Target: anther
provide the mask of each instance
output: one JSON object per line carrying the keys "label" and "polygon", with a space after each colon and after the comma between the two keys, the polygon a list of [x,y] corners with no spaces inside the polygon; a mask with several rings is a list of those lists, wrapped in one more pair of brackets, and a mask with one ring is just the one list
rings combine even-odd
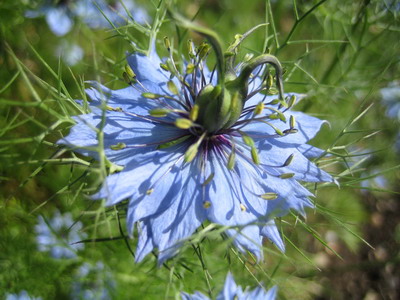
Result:
{"label": "anther", "polygon": [[118,151],[116,150],[121,150],[126,148],[126,144],[121,142],[115,145],[111,145],[110,148],[110,149],[114,150]]}
{"label": "anther", "polygon": [[167,114],[172,110],[160,108],[154,108],[156,109],[151,109],[149,112],[150,115],[154,117],[163,117],[167,116]]}
{"label": "anther", "polygon": [[191,120],[184,118],[177,118],[175,121],[175,126],[181,129],[188,129],[193,126],[193,122]]}
{"label": "anther", "polygon": [[278,194],[271,192],[267,193],[265,193],[259,196],[263,199],[266,200],[274,200],[278,198]]}
{"label": "anther", "polygon": [[207,209],[210,207],[211,207],[211,202],[209,201],[204,201],[203,206],[206,210]]}
{"label": "anther", "polygon": [[178,88],[177,87],[173,81],[171,80],[170,79],[167,83],[168,88],[172,94],[177,95],[179,94]]}
{"label": "anther", "polygon": [[166,35],[164,38],[164,44],[168,51],[169,53],[171,46],[171,44],[169,39]]}
{"label": "anther", "polygon": [[291,178],[295,176],[295,173],[286,173],[279,175],[279,178],[283,179],[287,179]]}
{"label": "anther", "polygon": [[254,110],[254,115],[258,115],[262,113],[264,109],[265,105],[264,106],[264,102],[260,101],[262,102],[259,102],[256,106]]}

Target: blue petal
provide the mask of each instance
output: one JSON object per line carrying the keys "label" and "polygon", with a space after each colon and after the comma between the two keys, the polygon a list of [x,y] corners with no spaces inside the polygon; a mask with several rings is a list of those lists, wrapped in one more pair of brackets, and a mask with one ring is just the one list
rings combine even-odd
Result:
{"label": "blue petal", "polygon": [[184,292],[182,292],[181,295],[181,299],[184,300],[209,300],[209,298],[203,294],[199,292],[195,292],[195,293],[191,295]]}
{"label": "blue petal", "polygon": [[68,33],[71,29],[73,25],[73,21],[68,14],[67,9],[66,7],[62,6],[54,8],[49,8],[46,14],[46,20],[49,26],[53,33],[59,36],[62,36]]}
{"label": "blue petal", "polygon": [[[316,165],[307,159],[300,151],[288,144],[281,142],[281,140],[266,139],[264,140],[259,139],[255,141],[259,152],[259,157],[261,162],[269,172],[279,175],[286,173],[294,173],[294,179],[310,182],[332,182],[333,180],[332,176],[316,166]],[[293,160],[287,167],[279,167],[283,165],[290,155],[293,155]]]}
{"label": "blue petal", "polygon": [[99,192],[92,197],[95,199],[106,198],[107,200],[106,205],[113,205],[129,197],[137,198],[145,195],[158,179],[173,166],[182,154],[178,152],[168,151],[149,151],[151,152],[140,154],[136,154],[120,173],[113,174],[108,176]]}
{"label": "blue petal", "polygon": [[317,148],[307,144],[305,144],[297,147],[297,148],[305,157],[310,158],[316,158],[321,156],[325,151],[321,149]]}
{"label": "blue petal", "polygon": [[148,115],[148,111],[155,108],[159,106],[156,101],[145,98],[141,96],[142,92],[130,86],[126,88],[118,90],[112,90],[104,86],[97,82],[93,81],[88,81],[94,88],[87,89],[86,92],[95,105],[101,105],[104,101],[108,105],[113,108],[117,108],[118,107],[127,112],[133,112],[140,115]]}
{"label": "blue petal", "polygon": [[[262,240],[259,227],[255,225],[249,225],[257,220],[254,209],[249,209],[243,210],[243,206],[249,208],[256,203],[255,196],[248,193],[245,194],[241,186],[239,179],[232,176],[227,168],[217,157],[210,158],[211,171],[214,175],[213,179],[206,187],[206,197],[211,202],[211,206],[207,210],[208,219],[213,222],[226,226],[234,227],[245,226],[239,230],[230,229],[225,232],[234,239],[233,242],[241,251],[249,250],[260,259],[262,256],[261,248],[262,244]],[[253,203],[248,198],[252,197]]]}
{"label": "blue petal", "polygon": [[235,282],[231,273],[229,272],[227,276],[225,281],[224,288],[217,297],[216,300],[233,299],[234,299],[236,295],[237,299],[242,299],[243,294],[242,289],[239,285],[238,287]]}
{"label": "blue petal", "polygon": [[276,298],[277,290],[277,286],[272,287],[269,291],[268,291],[266,296],[265,296],[264,300],[274,300]]}
{"label": "blue petal", "polygon": [[172,165],[161,174],[161,171],[156,181],[151,193],[142,196],[138,198],[132,198],[129,204],[128,217],[128,223],[130,228],[136,222],[157,213],[162,213],[172,205],[172,203],[179,200],[181,196],[181,190],[183,187],[185,176],[188,176],[187,172],[183,175],[179,165]]}
{"label": "blue petal", "polygon": [[271,288],[267,293],[264,288],[260,287],[258,287],[252,291],[248,292],[247,291],[245,292],[246,296],[246,299],[257,300],[273,300],[276,298],[277,288],[275,285],[273,288]]}
{"label": "blue petal", "polygon": [[[201,189],[198,188],[198,175],[192,171],[198,166],[191,165],[187,172],[192,175],[186,176],[182,176],[185,181],[182,185],[182,187],[177,199],[169,204],[167,208],[164,208],[156,214],[144,219],[140,222],[142,231],[141,236],[145,230],[147,239],[140,239],[138,244],[136,261],[141,261],[148,252],[154,248],[158,248],[159,254],[158,260],[159,265],[167,259],[175,255],[185,239],[191,236],[194,231],[198,228],[205,219],[205,210],[203,206]],[[148,240],[152,240],[152,247],[149,247]],[[133,225],[128,219],[128,226]],[[128,210],[128,215],[132,212]]]}
{"label": "blue petal", "polygon": [[283,252],[285,251],[285,245],[275,224],[275,222],[274,220],[270,220],[261,230],[261,234],[266,237],[271,241]]}
{"label": "blue petal", "polygon": [[[146,152],[154,151],[158,143],[181,137],[186,132],[173,126],[167,126],[154,123],[144,119],[119,112],[107,111],[105,121],[102,128],[105,154],[110,161],[119,165],[125,165],[130,162],[135,155]],[[98,153],[94,150],[98,145],[98,134],[101,123],[103,113],[100,109],[92,108],[94,113],[72,117],[78,123],[70,129],[70,134],[57,143],[67,145],[72,148],[78,148],[75,151],[98,159]],[[126,144],[126,148],[119,150],[114,150],[110,148],[119,143]]]}
{"label": "blue petal", "polygon": [[[322,125],[327,122],[300,112],[290,111],[284,113],[288,121],[291,115],[295,116],[296,123],[295,128],[298,129],[298,132],[277,138],[282,142],[299,145],[307,143],[310,140],[318,133]],[[266,124],[261,122],[257,122],[253,121],[243,126],[242,130],[250,135],[257,135],[261,136],[276,135],[275,130],[270,126]],[[270,123],[282,131],[283,131],[289,128],[289,124],[283,122],[279,120],[271,120]]]}
{"label": "blue petal", "polygon": [[[142,85],[149,91],[153,93],[165,95],[174,96],[169,90],[167,86],[167,82],[168,82],[171,74],[160,68],[161,60],[154,51],[149,57],[143,54],[133,54],[127,57],[128,62],[133,71],[135,72],[137,81]],[[178,81],[175,79],[173,81],[179,90],[180,85]]]}

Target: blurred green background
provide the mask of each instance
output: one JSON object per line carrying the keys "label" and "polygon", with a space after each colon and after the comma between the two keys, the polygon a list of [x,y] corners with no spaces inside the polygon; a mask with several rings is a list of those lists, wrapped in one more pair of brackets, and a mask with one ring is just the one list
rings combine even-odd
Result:
{"label": "blurred green background", "polygon": [[[59,38],[51,32],[43,18],[25,18],[25,12],[36,7],[40,1],[4,0],[0,4],[0,297],[25,290],[32,296],[48,299],[175,299],[181,291],[211,291],[214,298],[221,289],[228,269],[232,271],[238,284],[254,287],[261,281],[267,287],[279,285],[279,299],[400,299],[400,259],[399,146],[398,141],[400,113],[388,115],[388,111],[400,103],[399,91],[392,102],[384,101],[381,89],[391,85],[400,89],[400,21],[400,2],[391,0],[369,1],[323,1],[191,0],[169,1],[171,5],[187,16],[216,31],[226,46],[234,40],[234,36],[262,23],[269,24],[255,31],[240,48],[240,55],[263,52],[266,48],[281,60],[285,69],[285,91],[305,93],[309,96],[295,108],[329,121],[312,143],[330,154],[317,163],[338,178],[339,186],[328,184],[307,186],[316,194],[316,209],[307,211],[307,220],[294,214],[277,221],[286,240],[287,252],[283,255],[270,242],[265,243],[265,262],[256,264],[251,257],[239,255],[214,231],[198,244],[188,245],[176,258],[157,269],[155,257],[149,257],[139,264],[134,264],[135,239],[129,240],[122,238],[126,233],[122,207],[103,210],[102,205],[87,198],[99,185],[99,167],[89,159],[63,150],[53,143],[67,133],[72,124],[69,117],[80,112],[73,104],[73,99],[84,99],[84,80],[97,80],[113,89],[127,86],[122,77],[126,52],[133,52],[132,41],[138,48],[147,49],[150,30],[131,23],[117,30],[92,29],[79,19],[67,35]],[[70,212],[76,222],[61,232],[52,232],[63,238],[81,224],[80,234],[87,240],[73,258],[55,258],[45,251],[39,251],[36,230],[41,215],[48,223],[59,210],[62,214]],[[164,19],[158,35],[157,50],[161,57],[167,55],[161,39],[167,35],[185,55],[187,38],[200,42],[201,38],[176,27],[170,20]],[[69,66],[55,54],[60,43],[79,45],[85,53],[76,65]],[[164,12],[165,1],[137,1],[138,6],[145,8],[153,21]],[[83,290],[91,290],[93,294],[84,294]]]}

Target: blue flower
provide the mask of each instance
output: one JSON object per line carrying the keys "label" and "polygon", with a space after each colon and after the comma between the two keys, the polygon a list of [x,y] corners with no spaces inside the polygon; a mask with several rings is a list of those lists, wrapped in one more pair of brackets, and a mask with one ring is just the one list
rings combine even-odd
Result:
{"label": "blue flower", "polygon": [[71,214],[67,213],[62,215],[57,211],[51,220],[46,220],[41,216],[38,217],[38,223],[35,227],[37,237],[38,249],[43,252],[50,251],[52,257],[57,259],[64,258],[72,258],[76,257],[76,252],[79,250],[84,249],[84,244],[73,244],[87,237],[85,233],[81,232],[82,227],[82,223],[73,221]]}
{"label": "blue flower", "polygon": [[111,273],[105,266],[102,262],[98,262],[94,265],[89,263],[85,263],[79,268],[72,286],[72,299],[99,299],[103,300],[112,299],[111,293],[115,288],[116,284],[114,279]]}
{"label": "blue flower", "polygon": [[400,121],[400,87],[399,83],[395,82],[391,82],[387,87],[383,88],[380,90],[383,104],[387,107],[386,114],[389,117]]}
{"label": "blue flower", "polygon": [[[86,23],[91,28],[110,28],[110,22],[115,25],[123,25],[129,17],[127,11],[130,13],[135,21],[140,24],[144,24],[150,20],[150,19],[147,13],[143,8],[139,7],[131,0],[124,0],[123,5],[118,1],[113,1],[113,5],[109,6],[105,0],[96,0],[97,7],[92,0],[81,0],[76,2],[75,6],[72,8],[75,15]],[[104,14],[109,19],[109,21],[102,15]]]}
{"label": "blue flower", "polygon": [[31,297],[28,293],[28,292],[24,290],[17,294],[6,294],[5,296],[5,300],[40,300],[43,298],[39,297]]}
{"label": "blue flower", "polygon": [[[123,167],[122,171],[109,175],[94,199],[106,198],[106,205],[112,206],[128,198],[127,221],[128,231],[132,233],[136,224],[139,236],[136,258],[138,262],[157,247],[159,263],[175,255],[182,245],[205,220],[228,227],[226,233],[241,251],[249,250],[261,260],[262,238],[267,237],[284,252],[284,245],[274,221],[274,217],[286,215],[291,208],[304,214],[304,207],[314,207],[309,198],[312,194],[298,181],[314,182],[333,181],[332,177],[307,159],[321,155],[323,151],[306,143],[316,135],[325,121],[291,110],[296,94],[283,94],[280,84],[280,66],[275,64],[281,99],[264,94],[267,90],[272,91],[271,75],[264,81],[265,68],[259,63],[271,60],[276,64],[276,58],[265,55],[237,65],[234,70],[238,76],[231,73],[225,76],[227,83],[223,89],[220,83],[222,76],[208,70],[205,64],[207,50],[205,44],[190,53],[191,61],[183,64],[183,72],[176,70],[176,63],[170,58],[163,63],[154,51],[150,55],[134,54],[129,56],[125,77],[132,78],[132,86],[119,90],[111,90],[95,81],[87,92],[90,98],[90,113],[74,117],[76,124],[60,143],[72,147],[82,154],[99,158],[93,149],[98,146],[98,134],[101,127],[103,134],[105,155],[110,162]],[[245,86],[238,84],[236,80],[243,81]],[[105,121],[101,121],[105,109]]]}
{"label": "blue flower", "polygon": [[[268,291],[261,287],[257,287],[257,288],[251,291],[247,290],[243,291],[241,286],[237,286],[235,282],[231,273],[228,273],[225,283],[224,288],[216,298],[218,300],[234,300],[232,299],[239,300],[274,300],[276,297],[277,288],[275,286]],[[195,292],[195,294],[191,295],[184,293],[181,294],[183,300],[208,300],[208,297],[199,292]]]}
{"label": "blue flower", "polygon": [[[71,29],[74,23],[74,18],[76,17],[92,28],[110,28],[110,24],[109,21],[116,25],[121,25],[126,23],[125,20],[129,19],[127,12],[128,10],[136,22],[143,24],[149,21],[149,18],[145,10],[135,5],[133,1],[129,0],[125,0],[124,3],[125,7],[118,1],[114,1],[110,7],[105,0],[100,0],[94,1],[90,0],[68,1],[55,1],[47,0],[36,10],[28,10],[25,15],[30,18],[36,18],[44,15],[51,30],[56,36],[62,36],[68,33]],[[108,19],[108,20],[103,16],[105,15]]]}
{"label": "blue flower", "polygon": [[74,66],[75,65],[80,61],[81,61],[84,55],[84,50],[78,45],[74,43],[68,43],[67,41],[63,40],[58,46],[56,50],[56,55],[61,57],[66,64],[70,66]]}

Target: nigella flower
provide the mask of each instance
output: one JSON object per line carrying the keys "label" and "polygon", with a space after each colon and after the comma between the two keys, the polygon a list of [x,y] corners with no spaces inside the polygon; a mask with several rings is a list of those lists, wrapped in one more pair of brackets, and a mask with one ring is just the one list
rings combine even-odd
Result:
{"label": "nigella flower", "polygon": [[[220,55],[222,51],[214,44],[218,58],[217,71],[209,72],[205,63],[210,46],[204,43],[197,48],[189,42],[190,61],[182,64],[180,71],[172,55],[163,63],[154,51],[148,56],[139,53],[128,56],[128,64],[124,77],[132,79],[132,86],[119,90],[111,90],[93,81],[93,88],[87,90],[90,100],[91,113],[74,117],[76,123],[67,137],[58,142],[72,147],[84,155],[99,157],[92,149],[98,145],[98,134],[101,129],[105,153],[109,161],[124,168],[120,172],[109,175],[94,199],[105,198],[108,206],[114,205],[128,198],[127,225],[131,234],[136,223],[139,236],[136,258],[138,262],[157,247],[159,263],[176,254],[179,248],[205,220],[229,227],[226,233],[241,251],[249,250],[261,259],[262,237],[267,237],[284,251],[284,245],[274,222],[274,216],[283,216],[292,208],[304,214],[304,208],[314,206],[308,197],[313,195],[298,181],[318,182],[333,181],[331,176],[317,167],[307,158],[320,155],[323,151],[306,144],[319,130],[324,121],[292,110],[296,96],[292,94],[283,94],[281,65],[275,57],[265,54],[234,66],[235,50],[241,39],[228,49],[227,59]],[[266,68],[266,63],[274,66],[279,96],[267,96],[273,89],[272,69]],[[170,49],[170,42],[166,39],[166,47]]]}
{"label": "nigella flower", "polygon": [[386,113],[388,117],[395,119],[400,121],[400,86],[398,82],[392,82],[386,87],[381,89],[380,92],[382,97],[382,101],[383,103],[386,107],[387,108]]}
{"label": "nigella flower", "polygon": [[26,12],[26,16],[30,18],[45,16],[48,26],[55,35],[62,36],[68,33],[71,29],[74,23],[74,17],[78,18],[92,28],[109,28],[111,23],[116,25],[120,25],[124,24],[126,19],[130,17],[127,12],[127,10],[136,22],[143,24],[150,20],[144,9],[136,6],[132,0],[125,0],[123,5],[118,1],[113,1],[110,5],[104,0],[77,0],[79,1],[63,0],[56,1],[46,0],[37,10],[30,10]]}
{"label": "nigella flower", "polygon": [[53,217],[49,220],[45,220],[42,216],[38,216],[38,223],[35,227],[37,238],[38,247],[39,251],[45,252],[49,251],[52,257],[57,259],[64,258],[73,258],[77,256],[76,252],[84,248],[84,244],[74,244],[84,239],[85,239],[87,235],[81,231],[82,227],[82,222],[74,222],[70,213],[66,213],[62,215],[57,211]]}
{"label": "nigella flower", "polygon": [[[77,1],[73,9],[74,14],[86,23],[91,28],[110,28],[110,22],[115,25],[124,25],[126,20],[130,17],[127,12],[132,16],[135,21],[140,24],[144,24],[150,20],[150,19],[147,13],[143,8],[139,7],[131,0],[124,0],[123,5],[118,1],[111,1],[111,4],[107,4],[107,2],[103,0],[98,0],[94,1],[90,0],[81,0]],[[108,19],[108,20],[102,15],[104,14]]]}
{"label": "nigella flower", "polygon": [[108,299],[112,299],[111,293],[114,289],[115,291],[116,283],[111,273],[102,262],[97,262],[96,264],[86,263],[82,264],[79,268],[73,282],[72,286],[71,295],[73,299],[100,299],[104,300]]}
{"label": "nigella flower", "polygon": [[40,297],[33,297],[29,295],[27,291],[23,290],[17,294],[6,294],[5,296],[5,300],[42,300],[42,298]]}
{"label": "nigella flower", "polygon": [[[218,300],[244,300],[246,299],[251,300],[274,300],[276,297],[277,288],[275,286],[268,291],[261,287],[258,287],[250,292],[247,288],[244,292],[241,287],[242,286],[237,286],[235,282],[231,273],[228,273],[225,283],[224,288],[216,298]],[[208,300],[209,298],[203,294],[199,292],[195,292],[195,294],[191,295],[184,293],[181,294],[183,300]]]}
{"label": "nigella flower", "polygon": [[79,61],[81,61],[84,55],[84,50],[78,45],[74,43],[70,43],[64,40],[58,45],[58,46],[56,50],[56,55],[62,58],[62,59],[67,65],[72,66],[76,65]]}

